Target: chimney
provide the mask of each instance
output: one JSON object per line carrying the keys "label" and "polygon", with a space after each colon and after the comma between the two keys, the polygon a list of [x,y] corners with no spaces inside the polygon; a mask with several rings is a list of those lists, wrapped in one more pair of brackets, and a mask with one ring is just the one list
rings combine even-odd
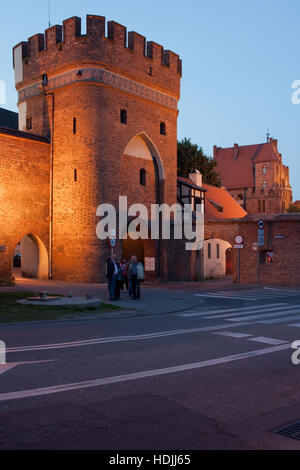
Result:
{"label": "chimney", "polygon": [[236,160],[238,156],[239,151],[239,147],[238,144],[235,143],[233,149],[233,156],[234,160]]}
{"label": "chimney", "polygon": [[213,158],[215,161],[216,158],[218,149],[217,145],[214,145],[213,148]]}
{"label": "chimney", "polygon": [[190,174],[189,172],[189,179],[191,179],[195,185],[199,186],[200,188],[202,185],[202,175],[199,170],[194,169]]}

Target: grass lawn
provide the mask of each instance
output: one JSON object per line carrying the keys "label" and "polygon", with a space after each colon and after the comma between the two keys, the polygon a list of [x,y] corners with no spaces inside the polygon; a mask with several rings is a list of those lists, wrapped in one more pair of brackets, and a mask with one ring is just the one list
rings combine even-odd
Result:
{"label": "grass lawn", "polygon": [[18,303],[15,301],[38,295],[36,293],[30,292],[0,292],[0,323],[10,323],[32,321],[67,319],[83,317],[84,315],[99,314],[105,313],[118,310],[122,310],[122,307],[115,306],[110,304],[102,303],[98,307],[92,306],[88,307],[56,306],[45,305],[45,306],[26,305]]}

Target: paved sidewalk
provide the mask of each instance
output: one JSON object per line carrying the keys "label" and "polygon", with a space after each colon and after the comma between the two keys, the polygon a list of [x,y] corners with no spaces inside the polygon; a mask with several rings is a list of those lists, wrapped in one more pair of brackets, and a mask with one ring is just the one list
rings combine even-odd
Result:
{"label": "paved sidewalk", "polygon": [[201,305],[205,302],[202,298],[192,295],[195,293],[220,290],[245,289],[245,286],[237,286],[232,283],[232,279],[229,277],[218,280],[211,280],[199,282],[188,282],[144,283],[141,284],[141,300],[131,300],[128,295],[127,291],[121,293],[121,300],[113,302],[108,301],[108,293],[107,284],[89,284],[48,280],[41,280],[21,278],[17,278],[15,286],[11,287],[0,287],[0,292],[11,291],[38,292],[45,291],[51,294],[60,294],[67,295],[71,292],[73,296],[84,296],[88,295],[99,298],[104,302],[109,303],[123,307],[127,309],[134,309],[151,314],[169,313],[179,311],[189,310]]}

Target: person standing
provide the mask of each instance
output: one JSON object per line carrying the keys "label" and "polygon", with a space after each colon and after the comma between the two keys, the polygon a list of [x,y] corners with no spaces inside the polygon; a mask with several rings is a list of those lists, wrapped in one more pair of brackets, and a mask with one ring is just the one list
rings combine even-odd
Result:
{"label": "person standing", "polygon": [[116,263],[118,268],[118,273],[115,290],[115,294],[116,300],[120,300],[120,293],[123,285],[121,264],[119,259],[116,259]]}
{"label": "person standing", "polygon": [[132,255],[131,258],[128,269],[128,278],[131,282],[132,294],[132,300],[139,300],[140,298],[140,282],[145,279],[144,278],[144,269],[142,263],[140,263],[135,255]]}
{"label": "person standing", "polygon": [[127,274],[128,264],[126,260],[126,259],[123,258],[121,261],[120,265],[122,276],[122,290],[124,290],[124,283],[128,291],[128,279]]}
{"label": "person standing", "polygon": [[119,270],[116,261],[117,258],[115,254],[112,254],[110,258],[108,259],[106,267],[106,276],[108,280],[109,300],[114,301],[112,300],[116,300],[116,286],[118,278]]}

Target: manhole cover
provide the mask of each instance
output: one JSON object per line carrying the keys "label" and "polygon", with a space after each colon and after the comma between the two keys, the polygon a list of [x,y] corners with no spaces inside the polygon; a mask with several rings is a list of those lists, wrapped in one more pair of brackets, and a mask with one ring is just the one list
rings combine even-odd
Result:
{"label": "manhole cover", "polygon": [[298,421],[294,423],[287,426],[282,427],[275,430],[273,432],[284,436],[287,437],[295,439],[300,440],[300,421]]}

